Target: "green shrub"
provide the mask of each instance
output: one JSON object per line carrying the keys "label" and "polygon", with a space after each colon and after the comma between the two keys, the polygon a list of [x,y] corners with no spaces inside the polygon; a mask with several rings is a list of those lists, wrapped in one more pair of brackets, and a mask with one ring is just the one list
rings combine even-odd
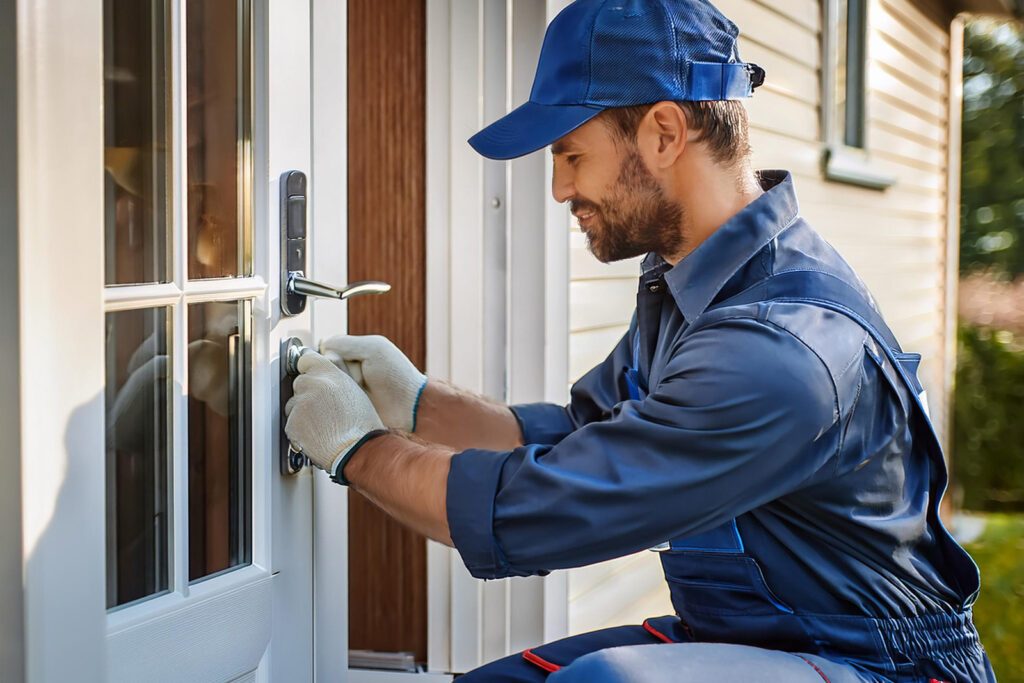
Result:
{"label": "green shrub", "polygon": [[1024,342],[1008,332],[961,324],[959,335],[958,365],[954,398],[953,452],[954,482],[964,509],[992,511],[1024,511]]}
{"label": "green shrub", "polygon": [[1021,635],[1024,631],[1024,515],[989,514],[987,518],[985,530],[979,539],[965,546],[981,569],[982,585],[980,596],[974,607],[974,620],[1000,683],[1021,683],[1024,679],[1024,651],[1021,647]]}

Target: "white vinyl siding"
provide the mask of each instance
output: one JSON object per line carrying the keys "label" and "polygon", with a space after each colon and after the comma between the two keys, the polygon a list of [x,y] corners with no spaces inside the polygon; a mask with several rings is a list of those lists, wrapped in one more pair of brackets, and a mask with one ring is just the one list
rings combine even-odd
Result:
{"label": "white vinyl siding", "polygon": [[[946,247],[946,189],[949,43],[948,26],[938,26],[906,0],[871,0],[869,11],[867,142],[873,169],[896,179],[895,185],[882,192],[825,180],[822,174],[821,77],[822,9],[817,0],[715,0],[715,4],[741,28],[740,55],[766,68],[766,82],[747,103],[755,168],[780,168],[792,171],[803,216],[848,259],[870,288],[905,349],[920,352],[925,358],[921,372],[938,430],[944,434],[949,388],[945,383]],[[587,252],[584,235],[573,229],[570,235],[570,382],[601,361],[626,330],[634,306],[639,260],[603,265]],[[639,623],[644,617],[672,613],[656,553],[646,552],[569,572],[569,626],[572,633],[626,623]]]}

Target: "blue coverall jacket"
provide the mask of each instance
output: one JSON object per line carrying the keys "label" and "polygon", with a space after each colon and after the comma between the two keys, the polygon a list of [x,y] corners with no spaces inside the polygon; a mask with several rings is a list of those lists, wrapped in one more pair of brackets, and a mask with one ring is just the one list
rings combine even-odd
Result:
{"label": "blue coverall jacket", "polygon": [[747,644],[782,650],[817,653],[861,666],[890,680],[990,680],[991,672],[969,614],[980,584],[976,566],[944,529],[937,510],[947,479],[941,451],[918,397],[917,356],[901,352],[851,267],[799,215],[792,180],[786,171],[761,172],[766,191],[673,268],[653,254],[644,261],[633,324],[608,357],[573,386],[569,405],[537,404],[513,406],[526,445],[507,452],[468,450],[453,457],[448,483],[448,516],[452,540],[473,576],[485,579],[543,574],[553,569],[582,566],[658,546],[678,618],[674,639]]}

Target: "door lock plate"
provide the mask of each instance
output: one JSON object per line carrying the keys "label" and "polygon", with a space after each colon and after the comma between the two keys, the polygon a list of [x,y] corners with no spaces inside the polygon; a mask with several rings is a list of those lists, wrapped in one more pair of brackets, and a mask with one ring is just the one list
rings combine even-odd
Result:
{"label": "door lock plate", "polygon": [[282,341],[280,357],[281,372],[280,385],[280,409],[279,413],[281,421],[280,446],[280,470],[283,475],[294,475],[299,473],[309,462],[305,454],[293,448],[285,432],[285,406],[293,394],[292,385],[294,378],[298,376],[297,362],[306,348],[298,337],[292,337]]}
{"label": "door lock plate", "polygon": [[306,269],[307,201],[307,179],[305,173],[295,170],[283,173],[280,178],[281,285],[280,296],[282,313],[286,316],[293,316],[302,313],[306,306],[306,297],[288,289],[289,272],[303,273]]}

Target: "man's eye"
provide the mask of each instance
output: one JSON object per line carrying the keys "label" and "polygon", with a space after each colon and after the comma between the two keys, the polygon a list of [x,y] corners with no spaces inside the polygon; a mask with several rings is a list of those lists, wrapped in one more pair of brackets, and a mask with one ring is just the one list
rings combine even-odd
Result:
{"label": "man's eye", "polygon": [[571,165],[575,166],[578,162],[580,155],[573,154],[571,155],[566,155],[566,161]]}

